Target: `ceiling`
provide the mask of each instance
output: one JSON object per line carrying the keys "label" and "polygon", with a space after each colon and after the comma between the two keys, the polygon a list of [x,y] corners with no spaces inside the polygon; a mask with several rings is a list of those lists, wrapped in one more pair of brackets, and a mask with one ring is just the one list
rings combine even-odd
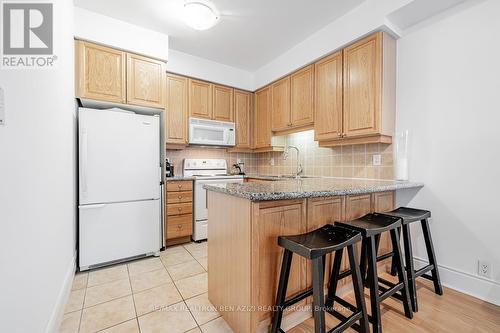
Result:
{"label": "ceiling", "polygon": [[221,14],[220,22],[214,27],[205,31],[197,31],[185,25],[180,18],[184,0],[75,0],[76,6],[147,28],[161,32],[169,35],[170,48],[224,64],[251,71],[258,69],[324,26],[360,4],[365,0],[211,0]]}

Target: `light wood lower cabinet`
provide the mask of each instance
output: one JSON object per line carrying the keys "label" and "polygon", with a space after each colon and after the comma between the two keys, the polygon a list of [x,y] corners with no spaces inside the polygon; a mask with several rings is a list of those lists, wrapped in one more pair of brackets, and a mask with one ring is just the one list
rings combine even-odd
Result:
{"label": "light wood lower cabinet", "polygon": [[193,181],[171,181],[167,180],[165,197],[166,201],[165,218],[166,216],[165,227],[165,241],[167,246],[188,242],[189,242],[193,231]]}
{"label": "light wood lower cabinet", "polygon": [[[387,192],[348,196],[275,201],[255,202],[221,193],[209,191],[208,196],[208,217],[210,221],[208,225],[208,262],[211,272],[208,277],[208,293],[211,303],[217,307],[232,306],[251,311],[224,311],[220,313],[236,332],[256,332],[263,329],[272,314],[271,308],[275,302],[283,253],[283,249],[277,243],[278,236],[299,234],[316,229],[328,223],[356,218],[373,211],[386,211],[394,208],[394,192]],[[304,259],[294,254],[287,292],[288,298],[311,287],[311,268],[309,263]],[[327,285],[333,259],[329,256],[326,267],[325,288]],[[302,305],[308,303],[311,299],[304,299]],[[350,279],[346,279],[341,283],[346,284]]]}
{"label": "light wood lower cabinet", "polygon": [[[327,198],[317,198],[309,199],[308,202],[307,231],[311,231],[321,227],[327,224],[334,224],[335,221],[342,221],[344,212],[344,197],[329,197]],[[330,273],[333,266],[333,255],[327,255],[325,267],[325,291],[327,287],[330,277]],[[308,260],[307,265],[306,273],[307,279],[307,286],[312,287],[311,263]]]}

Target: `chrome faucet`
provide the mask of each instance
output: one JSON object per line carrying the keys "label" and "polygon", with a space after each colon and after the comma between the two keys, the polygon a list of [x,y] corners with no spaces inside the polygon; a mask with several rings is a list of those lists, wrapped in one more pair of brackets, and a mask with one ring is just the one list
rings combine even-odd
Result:
{"label": "chrome faucet", "polygon": [[303,171],[302,165],[300,163],[300,150],[295,146],[287,145],[283,153],[283,160],[287,160],[288,158],[290,149],[295,149],[297,153],[296,170],[296,172],[295,177],[299,179],[300,175]]}

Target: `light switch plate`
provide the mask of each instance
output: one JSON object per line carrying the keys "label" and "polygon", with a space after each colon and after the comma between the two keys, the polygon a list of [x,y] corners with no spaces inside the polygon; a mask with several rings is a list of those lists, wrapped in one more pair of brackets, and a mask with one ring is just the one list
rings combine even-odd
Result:
{"label": "light switch plate", "polygon": [[380,166],[381,164],[381,155],[379,154],[375,154],[374,156],[373,154],[372,160],[372,164],[375,166]]}
{"label": "light switch plate", "polygon": [[4,91],[2,87],[0,87],[0,125],[5,125],[5,102]]}

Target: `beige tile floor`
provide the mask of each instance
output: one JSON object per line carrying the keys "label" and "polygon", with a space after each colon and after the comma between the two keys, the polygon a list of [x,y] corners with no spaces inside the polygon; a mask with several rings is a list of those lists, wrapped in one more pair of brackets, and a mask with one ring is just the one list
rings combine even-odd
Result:
{"label": "beige tile floor", "polygon": [[201,333],[228,333],[232,331],[209,301],[207,295],[207,242],[202,243],[194,243],[173,247],[161,252],[160,258],[152,257],[110,267],[77,274],[74,279],[71,293],[65,309],[65,314],[60,329],[60,333],[81,333],[94,332],[117,333]]}

